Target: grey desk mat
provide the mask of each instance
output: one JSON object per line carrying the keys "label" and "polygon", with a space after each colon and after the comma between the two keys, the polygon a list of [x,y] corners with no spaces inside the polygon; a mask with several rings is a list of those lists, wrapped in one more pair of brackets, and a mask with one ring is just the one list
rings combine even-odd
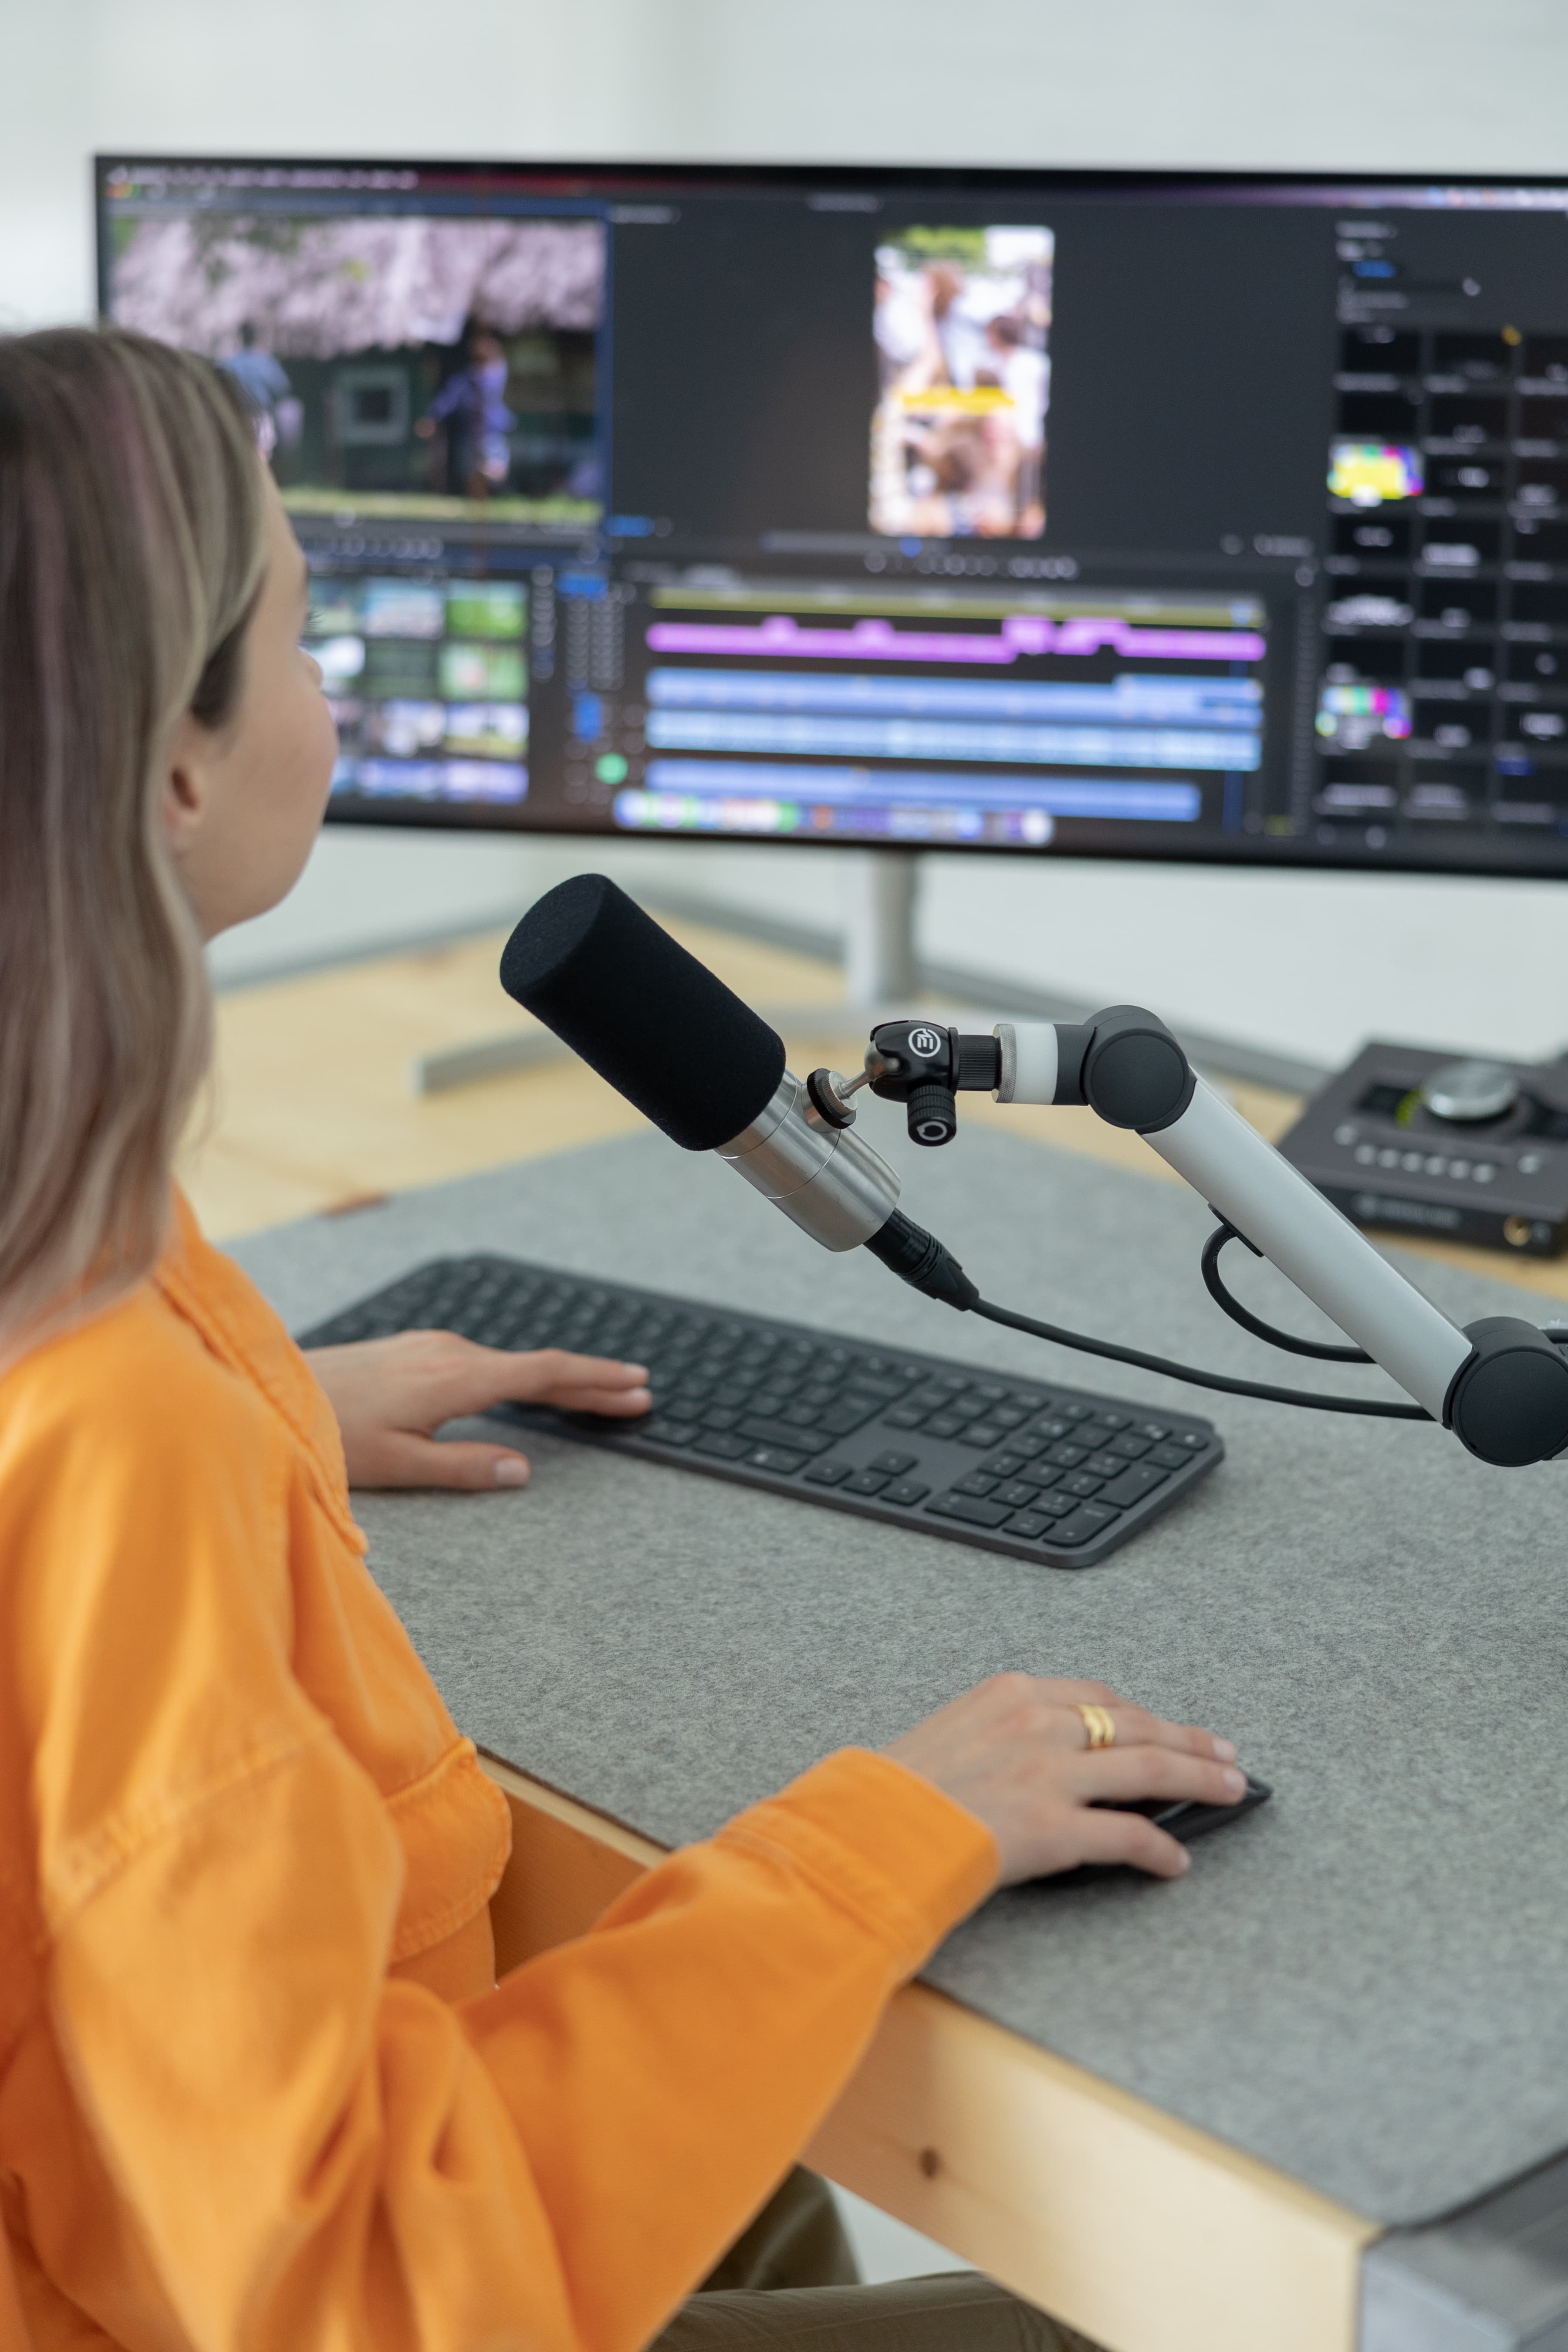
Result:
{"label": "grey desk mat", "polygon": [[[462,1727],[484,1748],[666,1843],[696,1838],[840,1742],[880,1743],[977,1678],[1005,1666],[1100,1676],[1161,1710],[1225,1729],[1277,1793],[1271,1806],[1200,1845],[1184,1882],[1032,1887],[996,1897],[935,1955],[928,1979],[1011,2028],[1377,2219],[1407,2223],[1448,2210],[1568,2146],[1568,1465],[1509,1473],[1479,1466],[1432,1426],[1352,1421],[1216,1397],[1059,1352],[921,1300],[865,1255],[822,1254],[718,1165],[646,1136],[501,1171],[247,1239],[233,1252],[298,1328],[431,1255],[485,1246],[1166,1406],[1212,1411],[1229,1457],[1188,1501],[1095,1570],[1057,1572],[552,1439],[530,1441],[536,1477],[521,1495],[361,1496],[373,1564]],[[1289,1380],[1289,1363],[1226,1324],[1202,1292],[1196,1262],[1208,1214],[1184,1189],[974,1129],[943,1153],[904,1153],[905,1205],[951,1243],[991,1297],[1217,1368]],[[1407,1259],[1420,1284],[1457,1318],[1538,1307],[1516,1288]],[[1236,1284],[1260,1308],[1307,1329],[1315,1319],[1269,1271],[1244,1259]],[[1381,1375],[1301,1364],[1307,1384],[1382,1389]]]}

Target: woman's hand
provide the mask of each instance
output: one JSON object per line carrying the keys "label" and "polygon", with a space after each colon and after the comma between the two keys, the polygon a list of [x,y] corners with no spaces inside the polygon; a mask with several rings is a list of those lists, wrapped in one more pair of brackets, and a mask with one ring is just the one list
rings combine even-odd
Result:
{"label": "woman's hand", "polygon": [[[1097,1682],[1037,1678],[1010,1672],[979,1685],[890,1744],[885,1752],[965,1807],[992,1831],[1001,1853],[1000,1884],[1011,1884],[1089,1864],[1128,1864],[1156,1875],[1176,1877],[1188,1867],[1187,1848],[1143,1816],[1104,1807],[1148,1798],[1230,1805],[1245,1793],[1245,1776],[1234,1766],[1235,1746],[1204,1729],[1160,1719]],[[1115,1727],[1115,1744],[1091,1751],[1080,1703],[1108,1708]]]}
{"label": "woman's hand", "polygon": [[438,1486],[469,1488],[523,1486],[531,1475],[527,1457],[511,1446],[471,1442],[437,1442],[433,1433],[449,1420],[483,1412],[504,1400],[631,1419],[647,1412],[651,1402],[645,1367],[549,1349],[516,1353],[477,1345],[450,1332],[420,1330],[379,1339],[310,1350],[307,1359],[331,1402],[342,1433],[351,1486],[364,1487]]}

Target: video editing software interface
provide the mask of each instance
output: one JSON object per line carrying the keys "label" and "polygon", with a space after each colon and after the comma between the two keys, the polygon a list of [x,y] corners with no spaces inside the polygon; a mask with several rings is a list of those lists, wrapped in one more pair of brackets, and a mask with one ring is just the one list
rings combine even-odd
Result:
{"label": "video editing software interface", "polygon": [[219,360],[240,382],[314,576],[309,633],[342,732],[331,814],[365,822],[1544,873],[1568,870],[1568,186],[1134,176],[188,162],[111,157],[99,165],[100,301],[106,316]]}

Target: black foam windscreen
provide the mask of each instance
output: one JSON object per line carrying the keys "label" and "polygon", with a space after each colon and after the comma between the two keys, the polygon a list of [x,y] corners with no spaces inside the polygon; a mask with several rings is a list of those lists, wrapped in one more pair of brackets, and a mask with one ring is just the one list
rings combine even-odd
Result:
{"label": "black foam windscreen", "polygon": [[503,952],[499,973],[503,988],[679,1145],[692,1150],[710,1150],[738,1136],[765,1107],[784,1071],[785,1049],[778,1034],[607,877],[586,873],[563,883],[542,898],[518,923]]}

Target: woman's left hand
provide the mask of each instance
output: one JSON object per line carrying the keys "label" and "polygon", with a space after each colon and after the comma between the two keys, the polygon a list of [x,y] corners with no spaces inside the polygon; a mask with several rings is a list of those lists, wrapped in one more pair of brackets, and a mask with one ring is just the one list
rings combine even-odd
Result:
{"label": "woman's left hand", "polygon": [[445,1486],[474,1489],[526,1485],[531,1473],[527,1457],[512,1446],[463,1441],[439,1442],[433,1433],[447,1421],[484,1412],[503,1400],[632,1419],[647,1412],[651,1402],[646,1367],[548,1349],[517,1353],[479,1346],[447,1331],[419,1330],[379,1339],[309,1350],[308,1360],[331,1403],[342,1434],[351,1486],[364,1487]]}

